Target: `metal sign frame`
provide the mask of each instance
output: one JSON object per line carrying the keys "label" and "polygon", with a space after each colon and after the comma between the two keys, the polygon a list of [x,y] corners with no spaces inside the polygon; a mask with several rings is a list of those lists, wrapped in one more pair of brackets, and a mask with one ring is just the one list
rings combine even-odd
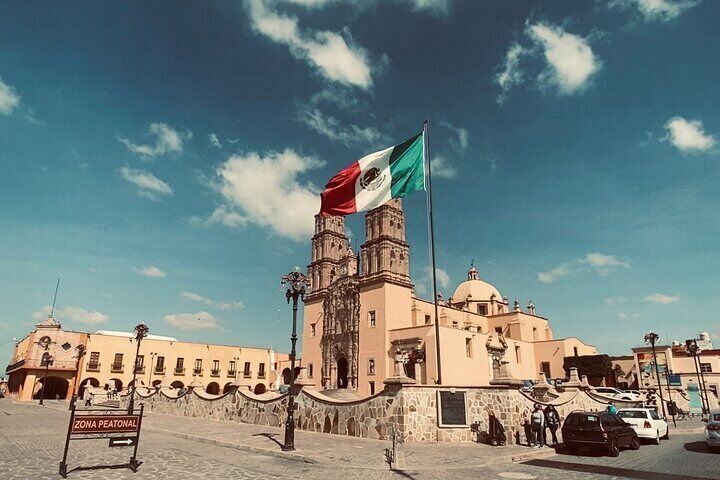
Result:
{"label": "metal sign frame", "polygon": [[[70,441],[74,440],[126,438],[132,438],[133,442],[129,446],[134,447],[132,456],[127,464],[86,467],[75,467],[72,471],[90,469],[128,467],[135,473],[141,463],[137,459],[137,453],[144,409],[144,405],[128,414],[127,410],[87,409],[77,410],[74,402],[71,406],[71,412],[64,449],[63,458],[59,465],[59,473],[64,479],[68,476],[67,459]],[[121,417],[125,419],[137,419],[136,428],[129,431],[129,427],[121,428],[117,431],[103,431],[101,427],[95,426],[92,432],[85,433],[74,428],[76,426],[75,421],[84,417],[97,421],[106,420],[113,417]],[[109,441],[108,447],[120,447],[120,445],[112,445],[112,440]],[[108,425],[108,429],[112,426]]]}

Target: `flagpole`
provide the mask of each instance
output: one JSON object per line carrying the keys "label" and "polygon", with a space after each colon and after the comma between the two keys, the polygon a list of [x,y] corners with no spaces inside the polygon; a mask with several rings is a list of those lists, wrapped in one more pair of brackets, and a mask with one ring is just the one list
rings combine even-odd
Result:
{"label": "flagpole", "polygon": [[436,384],[442,385],[440,342],[440,331],[439,326],[437,284],[436,277],[436,269],[434,237],[431,174],[429,151],[429,124],[426,119],[423,126],[423,136],[424,158],[426,162],[427,180],[427,202],[428,222],[430,237],[431,267],[433,290],[434,318],[435,342],[436,352],[437,374]]}

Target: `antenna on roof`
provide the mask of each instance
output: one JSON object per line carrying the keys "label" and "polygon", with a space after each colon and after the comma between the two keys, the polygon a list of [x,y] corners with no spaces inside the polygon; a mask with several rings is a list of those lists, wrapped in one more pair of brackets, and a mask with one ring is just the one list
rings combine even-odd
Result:
{"label": "antenna on roof", "polygon": [[51,317],[54,315],[54,311],[56,303],[57,296],[60,282],[60,278],[58,276],[58,278],[55,291],[52,307],[50,315]]}

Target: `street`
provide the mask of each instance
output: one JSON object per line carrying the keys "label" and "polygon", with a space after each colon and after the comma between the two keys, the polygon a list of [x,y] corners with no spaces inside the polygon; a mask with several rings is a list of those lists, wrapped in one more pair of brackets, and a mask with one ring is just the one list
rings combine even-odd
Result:
{"label": "street", "polygon": [[[154,427],[142,432],[138,457],[143,463],[135,475],[128,469],[71,470],[79,465],[84,467],[127,463],[131,450],[124,448],[108,448],[108,440],[85,440],[71,442],[68,460],[71,479],[189,479],[196,478],[241,479],[364,479],[395,479],[408,478],[420,480],[442,478],[465,479],[599,479],[622,478],[663,480],[672,479],[720,478],[720,455],[706,452],[700,434],[676,435],[659,446],[645,445],[638,451],[623,450],[619,458],[610,458],[588,451],[581,457],[547,452],[548,456],[528,460],[523,463],[509,463],[480,466],[460,463],[457,467],[447,463],[399,472],[391,472],[380,463],[365,466],[346,460],[362,450],[335,436],[315,434],[338,451],[336,456],[315,464],[264,454],[260,454],[183,438],[179,434],[165,433]],[[57,468],[61,458],[68,416],[61,403],[42,408],[31,404],[19,404],[0,399],[0,479],[58,479]],[[422,445],[417,451],[455,449],[487,455],[490,447],[469,444],[457,445]],[[151,418],[154,422],[164,421],[170,426],[174,417]]]}

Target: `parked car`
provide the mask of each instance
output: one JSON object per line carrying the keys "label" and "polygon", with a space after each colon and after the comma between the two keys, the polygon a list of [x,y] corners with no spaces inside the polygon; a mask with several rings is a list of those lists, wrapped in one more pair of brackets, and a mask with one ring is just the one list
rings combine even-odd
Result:
{"label": "parked car", "polygon": [[707,446],[711,450],[720,450],[720,409],[711,411],[707,420],[703,419],[703,421],[708,421],[704,431]]}
{"label": "parked car", "polygon": [[565,446],[571,453],[580,447],[592,447],[605,449],[611,457],[618,456],[621,448],[626,447],[636,450],[640,448],[639,438],[634,428],[617,415],[609,412],[592,412],[574,411],[567,416],[561,430]]}
{"label": "parked car", "polygon": [[669,439],[669,429],[667,421],[659,416],[654,408],[623,408],[618,411],[617,415],[634,428],[639,438],[651,439],[655,444],[659,444],[661,439]]}
{"label": "parked car", "polygon": [[609,387],[595,387],[595,392],[604,396],[613,398],[613,399],[617,400],[636,401],[640,400],[640,396],[633,393],[624,392],[615,388]]}

